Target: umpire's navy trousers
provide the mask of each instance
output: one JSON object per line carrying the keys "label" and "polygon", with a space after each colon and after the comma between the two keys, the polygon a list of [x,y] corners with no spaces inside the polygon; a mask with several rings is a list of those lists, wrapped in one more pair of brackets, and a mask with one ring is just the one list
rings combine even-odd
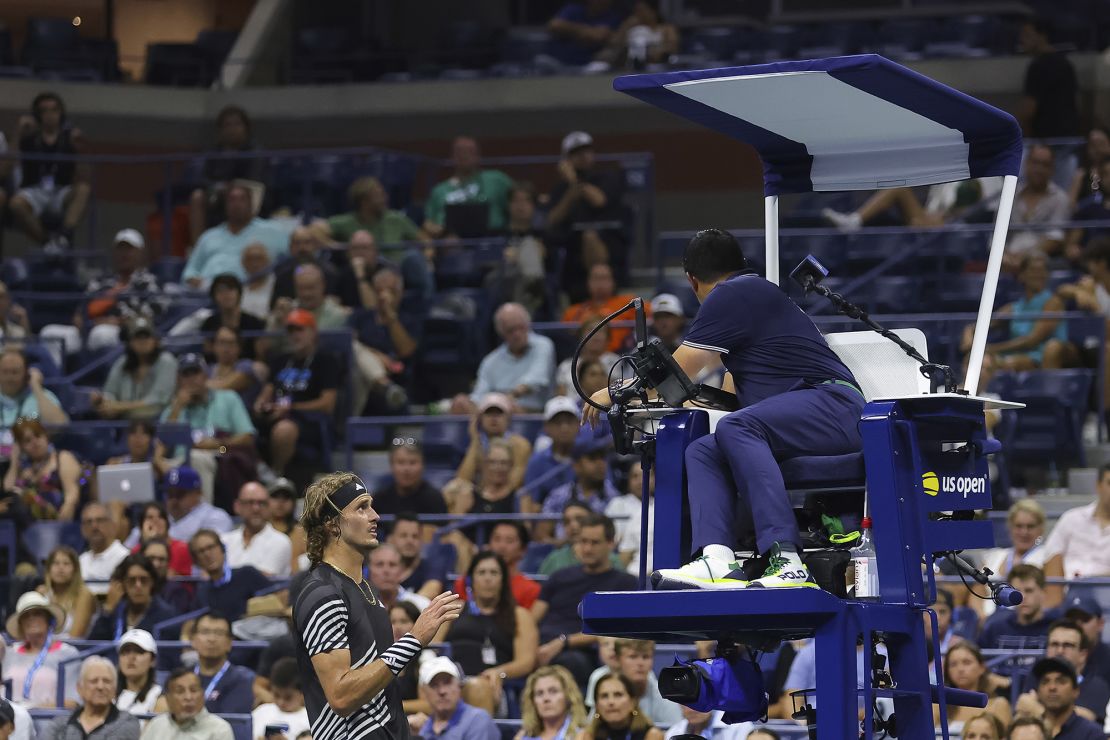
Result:
{"label": "umpire's navy trousers", "polygon": [[732,545],[736,538],[733,529],[738,496],[743,505],[750,509],[760,552],[765,553],[774,542],[791,542],[800,545],[798,529],[779,465],[777,461],[805,455],[837,455],[860,451],[862,443],[858,427],[865,399],[855,389],[836,384],[808,386],[770,397],[721,418],[714,432],[696,440],[687,449],[685,456],[691,517],[692,543],[695,550],[710,544]]}

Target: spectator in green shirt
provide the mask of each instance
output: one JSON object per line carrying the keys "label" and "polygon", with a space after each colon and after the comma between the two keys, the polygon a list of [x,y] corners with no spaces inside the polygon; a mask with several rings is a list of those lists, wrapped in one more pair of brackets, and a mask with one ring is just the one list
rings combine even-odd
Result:
{"label": "spectator in green shirt", "polygon": [[507,174],[498,170],[480,170],[480,153],[477,141],[470,137],[460,136],[453,141],[451,158],[455,169],[452,176],[436,185],[431,192],[425,206],[424,232],[438,239],[446,234],[446,210],[449,205],[476,203],[489,203],[489,214],[487,228],[490,233],[503,231],[508,221],[508,211],[509,197],[513,182]]}
{"label": "spectator in green shirt", "polygon": [[[563,544],[548,554],[542,562],[539,571],[542,575],[550,575],[556,571],[568,567],[579,564],[579,560],[574,551],[574,543],[584,521],[591,513],[589,506],[581,500],[573,499],[563,507],[562,518],[566,538]],[[609,560],[613,568],[622,569],[619,557],[615,552],[610,552]]]}
{"label": "spectator in green shirt", "polygon": [[[377,244],[382,247],[390,259],[396,259],[398,254],[389,254],[389,248],[405,242],[426,241],[427,237],[405,213],[389,208],[387,192],[376,177],[362,177],[355,180],[348,189],[348,194],[353,210],[317,222],[316,227],[321,236],[329,240],[345,243],[350,241],[352,235],[359,230],[365,230],[372,234]],[[391,250],[399,254],[399,250]]]}

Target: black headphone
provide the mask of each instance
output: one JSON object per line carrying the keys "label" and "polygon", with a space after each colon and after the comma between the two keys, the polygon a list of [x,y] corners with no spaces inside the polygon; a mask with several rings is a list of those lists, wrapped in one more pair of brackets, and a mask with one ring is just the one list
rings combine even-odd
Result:
{"label": "black headphone", "polygon": [[66,121],[66,110],[64,102],[60,96],[53,92],[48,91],[37,94],[32,102],[31,108],[33,117],[40,126],[42,122],[42,115],[40,109],[41,103],[47,100],[53,100],[58,104],[60,111],[60,124],[64,125]]}

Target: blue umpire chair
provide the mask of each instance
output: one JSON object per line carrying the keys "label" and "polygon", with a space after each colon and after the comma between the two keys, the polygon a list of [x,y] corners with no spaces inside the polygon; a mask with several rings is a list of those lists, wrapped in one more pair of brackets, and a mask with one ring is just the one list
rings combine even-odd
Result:
{"label": "blue umpire chair", "polygon": [[[910,187],[1003,175],[1001,203],[995,223],[966,383],[972,395],[946,391],[923,394],[915,363],[892,374],[897,347],[855,347],[830,337],[829,344],[852,369],[867,401],[860,422],[863,479],[857,455],[780,461],[788,487],[804,483],[849,491],[866,481],[865,511],[872,521],[879,593],[851,599],[838,597],[835,571],[824,578],[824,589],[805,588],[607,592],[586,594],[579,608],[584,632],[671,642],[717,640],[719,645],[767,647],[802,637],[814,637],[817,685],[800,692],[811,740],[871,739],[888,729],[873,708],[878,697],[891,700],[897,713],[897,735],[907,740],[933,740],[933,703],[939,704],[940,735],[948,740],[947,706],[985,707],[987,695],[931,684],[922,618],[932,621],[934,673],[942,675],[936,635],[934,560],[955,551],[993,546],[992,523],[973,519],[974,510],[993,508],[987,458],[1001,447],[987,435],[984,408],[988,403],[1011,408],[1018,406],[975,396],[1010,211],[1015,196],[1022,146],[1020,129],[1013,117],[879,56],[868,54],[743,67],[624,76],[613,81],[617,90],[755,147],[764,165],[767,279],[779,284],[778,208],[781,194]],[[654,568],[676,568],[692,559],[687,497],[684,461],[687,445],[711,431],[713,420],[705,409],[654,408],[639,413],[658,422],[639,427],[653,444],[656,467]],[[880,673],[872,659],[876,638],[886,643],[888,669]],[[857,676],[856,642],[862,643],[864,674]],[[743,717],[754,719],[754,690]],[[726,701],[715,708],[740,708]]]}

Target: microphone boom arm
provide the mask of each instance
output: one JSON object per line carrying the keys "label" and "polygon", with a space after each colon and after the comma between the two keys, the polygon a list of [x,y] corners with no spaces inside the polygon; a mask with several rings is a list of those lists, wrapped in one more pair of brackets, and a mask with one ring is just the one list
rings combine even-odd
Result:
{"label": "microphone boom arm", "polygon": [[932,362],[924,357],[910,344],[897,335],[893,330],[884,327],[872,319],[864,309],[852,303],[843,296],[820,283],[828,272],[815,257],[809,254],[792,272],[790,277],[802,287],[806,294],[814,292],[832,302],[839,312],[848,317],[862,322],[871,329],[894,343],[908,355],[919,363],[922,375],[929,379],[931,392],[936,393],[942,386],[945,392],[954,393],[964,392],[957,388],[955,376],[949,366],[939,363]]}

